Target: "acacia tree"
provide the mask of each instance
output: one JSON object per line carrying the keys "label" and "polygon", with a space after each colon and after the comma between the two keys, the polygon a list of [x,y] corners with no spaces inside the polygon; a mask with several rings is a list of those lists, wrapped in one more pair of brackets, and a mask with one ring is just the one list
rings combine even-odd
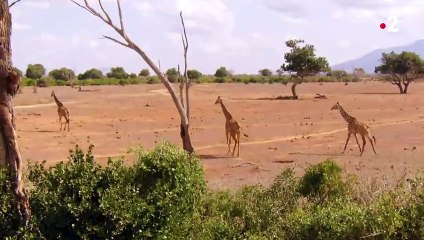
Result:
{"label": "acacia tree", "polygon": [[382,65],[375,67],[375,73],[380,73],[384,75],[386,80],[398,87],[401,94],[406,94],[410,83],[418,78],[422,77],[424,73],[424,60],[418,55],[416,53],[403,51],[402,53],[398,54],[393,52],[387,53],[383,53],[381,59]]}
{"label": "acacia tree", "polygon": [[290,48],[290,52],[284,54],[284,56],[286,63],[281,66],[282,71],[292,73],[293,83],[291,89],[293,95],[293,99],[299,99],[296,90],[296,86],[302,83],[305,76],[315,75],[321,72],[329,71],[329,66],[328,62],[325,58],[321,57],[316,57],[315,53],[315,49],[313,45],[306,44],[305,46],[299,46],[299,43],[303,43],[305,40],[299,40],[289,40],[285,42],[286,46]]}
{"label": "acacia tree", "polygon": [[[21,156],[17,141],[16,126],[15,118],[12,101],[19,88],[20,78],[13,70],[11,43],[11,32],[12,24],[11,20],[10,7],[20,0],[13,2],[10,6],[7,0],[0,2],[0,88],[0,127],[1,131],[0,144],[0,168],[8,168],[12,190],[15,197],[15,206],[23,222],[28,223],[31,213],[29,206],[29,201],[22,181]],[[2,188],[3,192],[6,189]]]}
{"label": "acacia tree", "polygon": [[189,115],[190,111],[189,98],[189,89],[191,85],[191,81],[187,76],[187,58],[188,42],[182,12],[180,12],[180,16],[183,29],[182,39],[184,51],[184,62],[185,68],[183,81],[179,84],[185,88],[185,102],[184,100],[183,91],[180,91],[180,101],[171,83],[168,78],[144,51],[141,47],[136,44],[126,33],[123,18],[120,0],[116,0],[119,20],[119,24],[116,24],[111,18],[109,14],[104,8],[102,0],[98,0],[99,10],[94,9],[89,3],[88,0],[83,0],[83,3],[80,3],[75,0],[69,0],[78,6],[84,9],[96,17],[100,19],[114,30],[121,38],[121,40],[108,36],[104,35],[104,38],[108,39],[116,43],[133,50],[146,62],[159,78],[170,94],[181,118],[181,125],[180,134],[183,144],[183,149],[190,153],[194,152],[191,142],[189,131]]}

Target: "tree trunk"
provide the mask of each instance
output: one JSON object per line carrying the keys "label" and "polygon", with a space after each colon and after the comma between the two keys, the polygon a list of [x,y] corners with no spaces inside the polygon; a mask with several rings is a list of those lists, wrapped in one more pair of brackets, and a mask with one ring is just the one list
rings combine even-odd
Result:
{"label": "tree trunk", "polygon": [[293,82],[292,87],[291,85],[292,96],[293,94],[293,99],[298,99],[298,96],[296,91],[296,87],[299,83],[299,82],[296,78]]}
{"label": "tree trunk", "polygon": [[0,167],[5,167],[9,170],[9,174],[11,178],[12,191],[15,197],[15,205],[23,222],[28,223],[31,213],[30,211],[28,198],[25,191],[22,180],[21,157],[17,141],[15,118],[13,110],[12,100],[19,88],[19,76],[13,71],[11,59],[12,54],[10,41],[11,37],[11,16],[9,9],[8,1],[1,1],[0,4],[0,128],[2,136],[0,138]]}
{"label": "tree trunk", "polygon": [[185,126],[182,121],[180,125],[180,134],[183,144],[183,149],[189,153],[191,153],[190,154],[194,152],[194,149],[192,145],[190,136],[189,131],[189,126],[188,124]]}
{"label": "tree trunk", "polygon": [[404,94],[407,94],[408,93],[408,89],[409,85],[410,82],[406,82],[405,84],[404,82],[404,87],[402,92],[400,93]]}
{"label": "tree trunk", "polygon": [[401,83],[402,82],[397,82],[396,80],[396,82],[392,84],[396,85],[399,89],[400,93],[403,94],[404,93],[404,89]]}

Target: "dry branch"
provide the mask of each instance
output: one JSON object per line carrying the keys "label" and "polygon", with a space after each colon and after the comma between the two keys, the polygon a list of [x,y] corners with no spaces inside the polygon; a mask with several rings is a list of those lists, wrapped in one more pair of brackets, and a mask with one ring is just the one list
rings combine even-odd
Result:
{"label": "dry branch", "polygon": [[10,8],[17,3],[21,1],[22,0],[17,0],[13,2],[9,5],[9,9]]}
{"label": "dry branch", "polygon": [[[189,126],[188,107],[186,109],[184,106],[179,100],[175,91],[166,74],[162,73],[160,69],[143,50],[143,49],[133,42],[126,34],[124,26],[123,15],[120,0],[117,0],[117,5],[119,20],[119,26],[112,20],[102,4],[102,0],[97,0],[102,13],[99,12],[90,5],[87,0],[83,0],[83,4],[81,4],[75,0],[69,0],[73,3],[87,11],[101,20],[112,28],[118,33],[122,40],[107,36],[103,37],[107,39],[133,50],[141,56],[141,57],[150,67],[156,74],[167,89],[171,96],[181,118],[181,133],[180,133],[183,143],[183,148],[190,153],[195,152],[191,144],[190,136],[188,130]],[[185,61],[188,45],[187,38],[184,24],[183,24],[185,39],[184,47],[185,55]],[[186,102],[188,103],[189,99],[187,98],[188,94],[188,88],[186,88]],[[180,11],[180,16],[183,23],[182,14]]]}

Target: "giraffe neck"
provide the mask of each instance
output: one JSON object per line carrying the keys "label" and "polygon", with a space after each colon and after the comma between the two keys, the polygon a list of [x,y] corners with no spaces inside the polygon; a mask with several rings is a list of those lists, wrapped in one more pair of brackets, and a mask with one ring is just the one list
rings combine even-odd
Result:
{"label": "giraffe neck", "polygon": [[346,121],[349,125],[350,124],[355,120],[355,118],[351,116],[340,106],[340,112],[342,116]]}
{"label": "giraffe neck", "polygon": [[56,103],[58,107],[64,106],[63,105],[58,99],[55,94],[53,96]]}
{"label": "giraffe neck", "polygon": [[222,101],[220,102],[221,106],[222,109],[224,114],[227,121],[232,119],[233,118],[232,116],[228,111],[224,105]]}

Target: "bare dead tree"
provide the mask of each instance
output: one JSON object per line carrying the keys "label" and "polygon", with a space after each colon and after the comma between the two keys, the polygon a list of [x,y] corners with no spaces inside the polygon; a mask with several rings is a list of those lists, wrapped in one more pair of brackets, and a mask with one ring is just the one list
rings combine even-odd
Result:
{"label": "bare dead tree", "polygon": [[[122,10],[120,0],[116,0],[119,19],[119,25],[112,20],[103,5],[102,0],[97,0],[100,8],[99,11],[93,8],[88,2],[88,0],[80,0],[84,3],[80,3],[75,0],[70,0],[71,2],[84,9],[111,27],[123,39],[121,40],[105,35],[103,37],[132,50],[139,54],[143,60],[147,63],[160,79],[170,94],[181,118],[181,130],[180,135],[182,139],[184,151],[185,150],[190,153],[194,152],[191,142],[189,131],[189,125],[188,108],[184,107],[179,100],[177,95],[173,87],[168,78],[143,50],[143,49],[133,42],[130,37],[129,38],[125,31]],[[187,37],[181,11],[180,15],[182,22],[185,36],[184,51],[187,52],[188,46]],[[188,101],[187,95],[189,94],[189,85],[187,85],[186,92],[186,104]],[[186,55],[185,53],[185,62],[187,61]],[[181,93],[180,97],[182,97]]]}
{"label": "bare dead tree", "polygon": [[[0,167],[8,169],[11,183],[12,191],[15,197],[14,204],[20,216],[21,222],[28,223],[31,215],[29,204],[29,200],[24,187],[22,179],[21,156],[17,141],[16,126],[12,100],[18,91],[20,82],[20,78],[13,70],[12,62],[11,37],[11,30],[12,26],[10,8],[8,1],[1,1],[0,4],[0,128],[1,132],[0,143]],[[16,0],[11,6],[18,2]]]}

